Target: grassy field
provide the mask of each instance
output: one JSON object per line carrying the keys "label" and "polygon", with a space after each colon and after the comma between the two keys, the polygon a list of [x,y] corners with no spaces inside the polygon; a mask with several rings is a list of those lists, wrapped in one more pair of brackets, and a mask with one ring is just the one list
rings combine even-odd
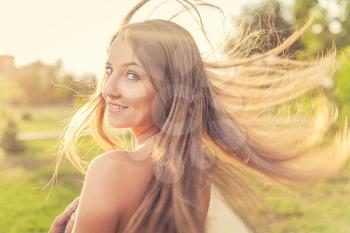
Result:
{"label": "grassy field", "polygon": [[[0,233],[38,233],[47,232],[53,219],[79,194],[82,186],[82,177],[66,160],[62,165],[57,186],[53,189],[49,200],[45,200],[50,189],[41,190],[50,180],[54,169],[57,147],[57,141],[53,139],[24,142],[28,150],[19,154],[6,154],[0,158]],[[310,195],[302,196],[270,188],[263,190],[258,195],[263,195],[276,211],[278,218],[271,233],[350,233],[350,197],[350,165],[338,177],[326,182],[315,183],[304,188],[311,190]],[[15,114],[21,132],[58,130],[62,129],[62,124],[56,123],[67,118],[73,111],[68,107],[43,107],[24,110],[31,113],[32,121],[21,121],[21,110],[16,109]],[[232,230],[226,232],[236,232]]]}
{"label": "grassy field", "polygon": [[[11,108],[11,115],[16,121],[21,132],[26,132],[54,131],[62,129],[65,121],[73,114],[73,108],[69,106],[54,106],[56,107],[48,106],[42,106],[44,107],[31,108],[33,107]],[[25,114],[29,114],[32,120],[23,120],[22,117]]]}
{"label": "grassy field", "polygon": [[[47,232],[54,217],[59,214],[72,199],[80,193],[81,184],[79,174],[66,161],[62,166],[58,184],[53,190],[49,199],[45,200],[49,192],[49,188],[45,190],[41,190],[49,181],[52,175],[55,163],[57,147],[57,139],[50,139],[48,140],[38,140],[24,142],[27,149],[23,152],[18,154],[6,154],[0,158],[0,233],[11,233],[26,232],[30,233],[39,232]],[[18,109],[11,109],[11,115],[16,120],[20,132],[43,131],[55,131],[60,130],[64,127],[59,121],[67,118],[72,111],[72,107],[49,107]],[[31,117],[31,121],[22,120],[21,113],[29,113]]]}

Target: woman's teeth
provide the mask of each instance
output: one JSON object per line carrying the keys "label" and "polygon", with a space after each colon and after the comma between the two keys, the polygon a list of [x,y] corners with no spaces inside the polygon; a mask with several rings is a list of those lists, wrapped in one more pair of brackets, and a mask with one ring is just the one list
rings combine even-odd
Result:
{"label": "woman's teeth", "polygon": [[111,111],[115,111],[120,112],[120,111],[124,111],[129,107],[124,107],[119,105],[111,104],[109,104],[109,108]]}

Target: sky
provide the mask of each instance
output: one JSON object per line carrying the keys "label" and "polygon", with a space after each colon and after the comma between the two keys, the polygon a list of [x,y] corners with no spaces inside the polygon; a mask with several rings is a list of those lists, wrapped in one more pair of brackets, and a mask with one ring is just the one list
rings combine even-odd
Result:
{"label": "sky", "polygon": [[[47,64],[54,64],[58,59],[62,59],[64,71],[76,75],[93,74],[102,75],[107,55],[107,46],[110,39],[117,29],[122,19],[139,0],[0,0],[0,55],[11,55],[15,57],[15,65],[19,67],[37,60],[41,61]],[[227,24],[223,27],[219,26],[222,19],[217,12],[205,10],[202,12],[208,12],[211,17],[205,17],[204,23],[214,43],[218,42],[223,31],[227,30]],[[246,4],[254,4],[262,0],[213,0],[207,1],[217,5],[224,9],[227,18],[237,16],[242,6]],[[198,30],[191,31],[196,28],[194,19],[185,15],[175,21],[190,31],[196,40],[200,48],[206,49],[206,45]],[[158,18],[167,19],[173,10],[178,9],[180,5],[176,5],[174,0],[169,2],[153,14],[151,18]],[[144,20],[151,8],[164,0],[153,0],[136,15],[135,21]]]}

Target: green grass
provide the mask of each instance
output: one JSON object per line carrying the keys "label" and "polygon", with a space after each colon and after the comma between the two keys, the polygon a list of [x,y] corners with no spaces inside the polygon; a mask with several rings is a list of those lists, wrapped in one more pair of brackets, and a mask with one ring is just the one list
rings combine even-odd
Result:
{"label": "green grass", "polygon": [[278,220],[275,229],[279,229],[279,232],[288,232],[309,233],[313,232],[322,233],[330,233],[335,232],[340,233],[345,233],[349,231],[350,206],[349,199],[350,190],[348,185],[344,184],[337,184],[329,182],[325,182],[315,185],[310,185],[304,187],[313,191],[311,195],[295,195],[291,193],[273,192],[269,194],[265,194],[269,203],[271,203],[276,211]]}
{"label": "green grass", "polygon": [[[15,119],[18,125],[19,132],[45,131],[57,131],[62,130],[65,124],[65,121],[69,119],[75,111],[73,107],[67,106],[42,106],[38,107],[28,107],[14,108],[14,107],[7,109],[10,113],[11,117]],[[26,120],[22,119],[22,114],[26,113],[31,116],[31,120]]]}
{"label": "green grass", "polygon": [[[42,156],[42,152],[38,149],[38,142],[32,143],[27,143],[28,148],[32,152],[20,155],[13,154],[3,158],[0,176],[0,188],[1,192],[0,199],[0,204],[1,208],[0,215],[0,233],[11,233],[26,232],[30,233],[39,232],[47,232],[53,219],[80,193],[81,185],[79,182],[80,176],[69,164],[63,163],[60,174],[58,185],[54,187],[49,200],[46,200],[50,189],[41,190],[49,181],[52,175],[54,166],[54,157],[47,155],[46,158]],[[50,147],[55,147],[55,140],[50,140],[42,143]]]}
{"label": "green grass", "polygon": [[[60,168],[58,183],[53,189],[49,200],[45,200],[50,189],[43,190],[39,188],[46,185],[53,174],[58,143],[55,139],[24,142],[28,150],[19,154],[8,154],[0,158],[0,233],[36,233],[47,232],[54,218],[63,211],[68,204],[80,193],[82,185],[82,175],[66,160]],[[305,190],[311,191],[304,195],[301,195],[272,188],[260,189],[258,194],[263,196],[276,212],[276,222],[273,226],[274,230],[269,233],[348,233],[350,228],[350,194],[350,165],[337,177],[328,181],[305,185]],[[57,111],[55,107],[47,108],[29,108],[28,111],[32,112],[33,122],[20,122],[20,129],[24,131],[36,130],[46,130],[61,129],[56,122],[68,116],[71,111],[71,108],[59,107]],[[81,154],[90,159],[99,152],[92,145],[91,140],[85,138],[82,142]],[[16,110],[18,115],[22,110]]]}
{"label": "green grass", "polygon": [[[53,220],[74,198],[80,194],[82,183],[82,176],[65,160],[60,168],[58,183],[54,187],[48,200],[45,199],[49,196],[50,187],[44,190],[41,189],[50,181],[53,174],[58,144],[57,139],[50,139],[48,140],[37,140],[24,142],[27,149],[24,152],[16,154],[7,154],[0,158],[0,233],[15,233],[24,232],[28,233],[47,232]],[[18,124],[20,132],[61,130],[64,127],[58,122],[68,117],[72,113],[72,107],[57,106],[55,107],[41,107],[21,109],[10,109],[12,116]],[[29,112],[32,118],[32,121],[25,121],[21,119],[22,112]]]}

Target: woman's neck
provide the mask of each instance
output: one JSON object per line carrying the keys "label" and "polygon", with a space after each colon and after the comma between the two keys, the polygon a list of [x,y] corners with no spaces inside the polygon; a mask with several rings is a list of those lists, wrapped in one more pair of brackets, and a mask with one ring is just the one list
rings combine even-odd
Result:
{"label": "woman's neck", "polygon": [[134,130],[135,148],[141,147],[151,140],[153,141],[154,137],[161,131],[154,125],[152,126],[142,130]]}

